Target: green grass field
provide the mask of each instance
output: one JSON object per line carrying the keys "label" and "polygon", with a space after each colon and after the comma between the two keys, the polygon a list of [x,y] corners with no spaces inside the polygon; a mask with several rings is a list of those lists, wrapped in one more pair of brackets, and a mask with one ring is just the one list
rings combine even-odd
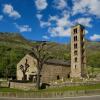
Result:
{"label": "green grass field", "polygon": [[25,92],[22,90],[12,88],[2,87],[0,87],[0,92]]}
{"label": "green grass field", "polygon": [[89,85],[85,86],[87,85],[81,86],[69,86],[57,88],[53,88],[42,90],[45,91],[49,91],[47,92],[52,91],[50,92],[62,91],[62,92],[65,91],[74,91],[85,90],[89,90],[100,89],[100,84],[95,84],[97,85]]}

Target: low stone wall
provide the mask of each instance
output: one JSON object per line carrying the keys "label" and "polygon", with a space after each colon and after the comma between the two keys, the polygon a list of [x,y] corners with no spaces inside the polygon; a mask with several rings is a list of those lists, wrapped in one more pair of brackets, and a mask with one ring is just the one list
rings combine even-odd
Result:
{"label": "low stone wall", "polygon": [[5,81],[0,81],[0,87],[9,87],[9,82]]}
{"label": "low stone wall", "polygon": [[31,90],[35,89],[35,85],[36,86],[34,83],[22,83],[14,82],[10,82],[10,88],[14,88],[24,90]]}
{"label": "low stone wall", "polygon": [[46,88],[52,88],[56,87],[60,88],[58,87],[71,86],[79,86],[92,85],[99,84],[100,82],[100,81],[89,81],[85,82],[68,82],[60,83],[56,83],[50,84],[50,86]]}
{"label": "low stone wall", "polygon": [[[32,83],[26,83],[14,82],[10,82],[10,83],[6,81],[4,82],[0,82],[0,87],[7,87],[19,89],[24,90],[32,90],[36,89],[35,86],[36,88],[36,84]],[[91,81],[87,82],[70,82],[58,83],[54,83],[49,85],[51,86],[47,85],[46,88],[57,88],[67,86],[81,86],[90,85],[94,85],[100,83],[100,81]]]}
{"label": "low stone wall", "polygon": [[[70,82],[60,83],[50,84],[50,86],[47,85],[46,88],[53,88],[58,87],[56,88],[67,86],[81,86],[90,85],[94,85],[100,83],[100,81],[91,81],[87,82]],[[36,85],[37,84],[31,83],[22,83],[14,82],[10,82],[10,88],[14,88],[24,90],[35,90],[36,88],[35,89]]]}
{"label": "low stone wall", "polygon": [[61,98],[66,97],[77,96],[81,96],[88,95],[86,96],[91,95],[100,95],[100,90],[83,90],[81,91],[72,91],[58,92],[25,92],[27,93],[23,92],[17,92],[19,93],[12,92],[14,93],[10,92],[3,92],[5,93],[1,92],[0,93],[0,97],[10,97],[23,98]]}

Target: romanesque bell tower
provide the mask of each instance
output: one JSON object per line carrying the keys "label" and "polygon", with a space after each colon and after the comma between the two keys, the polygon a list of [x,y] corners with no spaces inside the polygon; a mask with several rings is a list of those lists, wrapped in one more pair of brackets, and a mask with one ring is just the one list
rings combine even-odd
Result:
{"label": "romanesque bell tower", "polygon": [[85,30],[83,26],[79,24],[77,25],[73,27],[72,26],[71,33],[71,77],[75,77],[80,78],[85,76],[86,75],[85,71],[86,73],[86,62],[85,47],[85,42],[84,38]]}

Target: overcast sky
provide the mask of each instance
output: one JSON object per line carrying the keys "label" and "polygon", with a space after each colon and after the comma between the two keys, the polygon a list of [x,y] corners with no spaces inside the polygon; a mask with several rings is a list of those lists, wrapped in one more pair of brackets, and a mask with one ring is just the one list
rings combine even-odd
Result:
{"label": "overcast sky", "polygon": [[100,41],[100,0],[0,0],[0,32],[18,32],[24,36],[26,38],[32,40],[44,40],[53,41],[61,43],[66,43],[70,41],[70,28],[77,23],[81,24],[85,26],[85,30],[86,34],[85,36],[87,40],[88,39],[94,41]]}

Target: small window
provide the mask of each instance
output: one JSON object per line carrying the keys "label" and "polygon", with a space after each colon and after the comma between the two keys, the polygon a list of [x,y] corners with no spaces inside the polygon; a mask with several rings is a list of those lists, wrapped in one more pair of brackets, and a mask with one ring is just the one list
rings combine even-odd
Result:
{"label": "small window", "polygon": [[75,29],[74,30],[74,34],[78,33],[77,32],[77,28]]}
{"label": "small window", "polygon": [[60,78],[59,74],[58,76],[57,74],[57,80],[61,79]]}
{"label": "small window", "polygon": [[75,57],[75,62],[77,62],[77,57]]}
{"label": "small window", "polygon": [[77,50],[75,50],[74,53],[74,55],[77,55]]}
{"label": "small window", "polygon": [[77,36],[74,36],[74,41],[77,41]]}
{"label": "small window", "polygon": [[74,46],[75,50],[77,47],[77,43],[75,43]]}
{"label": "small window", "polygon": [[70,78],[70,73],[68,73],[68,78]]}
{"label": "small window", "polygon": [[75,64],[75,68],[76,70],[76,66]]}
{"label": "small window", "polygon": [[77,40],[77,35],[75,38],[76,42]]}

